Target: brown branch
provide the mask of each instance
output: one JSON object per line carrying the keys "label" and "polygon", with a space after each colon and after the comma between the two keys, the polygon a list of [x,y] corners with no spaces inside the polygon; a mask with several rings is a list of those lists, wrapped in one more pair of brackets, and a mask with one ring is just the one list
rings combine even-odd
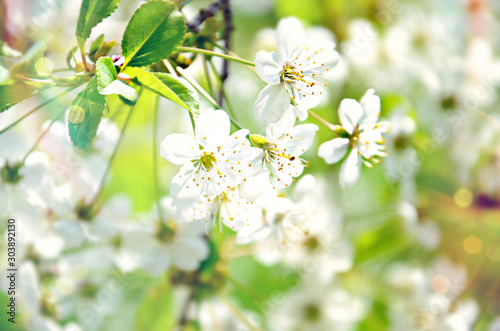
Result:
{"label": "brown branch", "polygon": [[223,4],[225,2],[222,0],[216,0],[206,8],[204,9],[200,9],[198,16],[196,16],[193,20],[193,21],[187,23],[188,30],[189,29],[193,31],[193,32],[198,33],[201,25],[205,20],[211,17],[215,16],[216,13],[223,8]]}
{"label": "brown branch", "polygon": [[[231,34],[234,28],[232,17],[232,13],[230,5],[230,0],[220,0],[223,5],[223,9],[224,24],[225,26],[223,38],[224,43],[224,47],[229,51],[231,50]],[[224,85],[225,80],[227,79],[229,74],[228,61],[224,59],[222,72],[221,77],[221,84]],[[219,104],[222,105],[224,96],[223,93],[223,87],[222,85],[219,95]]]}

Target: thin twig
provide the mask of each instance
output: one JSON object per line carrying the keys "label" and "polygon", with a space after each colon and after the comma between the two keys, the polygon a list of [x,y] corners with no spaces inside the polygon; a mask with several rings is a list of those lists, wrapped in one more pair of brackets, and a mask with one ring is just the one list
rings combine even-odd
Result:
{"label": "thin twig", "polygon": [[71,88],[64,91],[58,95],[44,102],[35,108],[28,112],[22,116],[17,120],[5,128],[0,131],[0,135],[1,134],[7,131],[16,125],[30,115],[50,103],[65,95],[78,87],[79,86],[76,86]]}
{"label": "thin twig", "polygon": [[109,172],[112,163],[117,153],[119,147],[123,139],[124,134],[127,127],[133,111],[135,107],[136,106],[132,106],[130,109],[123,126],[121,130],[121,132],[117,142],[115,146],[104,173],[102,177],[97,191],[92,201],[89,205],[94,205],[101,193],[103,189],[105,181]]}
{"label": "thin twig", "polygon": [[152,137],[153,143],[153,178],[154,182],[155,198],[159,217],[162,224],[164,221],[163,213],[160,202],[160,191],[158,179],[158,174],[157,155],[158,151],[157,150],[157,132],[158,114],[159,96],[156,94],[154,94],[153,99],[153,139]]}
{"label": "thin twig", "polygon": [[199,13],[192,21],[187,23],[188,30],[189,29],[193,31],[193,32],[198,33],[201,25],[205,20],[211,17],[215,16],[216,13],[223,8],[223,1],[219,0],[218,0],[216,1],[215,1],[206,8],[204,9],[200,9]]}
{"label": "thin twig", "polygon": [[[224,48],[230,51],[232,47],[231,46],[231,34],[234,29],[232,18],[232,14],[230,4],[230,0],[221,0],[223,6],[222,10],[224,19],[224,28],[225,26],[223,37],[224,44]],[[229,75],[229,64],[226,58],[223,62],[223,67],[221,77],[221,84],[223,85]],[[223,92],[222,88],[219,94],[219,102],[222,106],[223,97],[224,99]]]}

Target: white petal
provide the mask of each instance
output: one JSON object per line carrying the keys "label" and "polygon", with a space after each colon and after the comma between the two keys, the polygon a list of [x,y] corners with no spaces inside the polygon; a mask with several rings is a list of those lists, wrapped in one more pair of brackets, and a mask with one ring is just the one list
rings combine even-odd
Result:
{"label": "white petal", "polygon": [[263,170],[253,176],[248,178],[240,184],[239,191],[241,197],[249,201],[255,201],[259,198],[272,194],[273,190],[270,182],[269,175],[268,171]]}
{"label": "white petal", "polygon": [[196,121],[196,137],[199,143],[210,150],[214,150],[218,147],[226,143],[230,134],[230,120],[226,112],[223,110],[208,109],[201,113],[201,114]]}
{"label": "white petal", "polygon": [[173,244],[177,247],[173,247],[172,258],[172,264],[176,266],[179,269],[185,271],[192,271],[196,270],[199,266],[201,261],[208,257],[209,249],[206,240],[199,238],[187,238]]}
{"label": "white petal", "polygon": [[340,172],[340,183],[342,187],[351,187],[356,183],[359,178],[361,170],[360,157],[357,153],[357,149],[353,149],[347,158],[342,165]]}
{"label": "white petal", "polygon": [[342,159],[346,153],[349,145],[349,139],[345,138],[335,138],[334,140],[328,141],[319,146],[318,155],[323,158],[324,158],[326,163],[331,164],[335,163]]}
{"label": "white petal", "polygon": [[376,95],[374,89],[369,89],[361,99],[360,103],[363,109],[363,115],[360,121],[362,123],[373,123],[377,122],[380,115],[381,106],[380,103],[380,97]]}
{"label": "white petal", "polygon": [[160,146],[160,153],[163,158],[169,162],[174,164],[181,165],[191,160],[197,156],[200,152],[199,145],[194,137],[189,136],[184,134],[170,134],[165,137]]}
{"label": "white petal", "polygon": [[343,99],[340,105],[339,110],[339,116],[343,127],[351,134],[356,126],[358,125],[359,121],[363,114],[363,110],[360,104],[356,100],[350,99]]}
{"label": "white petal", "polygon": [[281,73],[283,70],[283,64],[280,63],[280,58],[278,53],[272,52],[261,51],[256,54],[255,59],[255,69],[260,78],[265,82],[269,84],[275,85],[280,83],[281,77]]}
{"label": "white petal", "polygon": [[258,120],[264,123],[272,123],[276,122],[282,118],[284,114],[290,106],[290,97],[284,84],[280,84],[276,85],[268,85],[260,92],[254,105],[254,114]]}
{"label": "white petal", "polygon": [[291,59],[292,52],[299,46],[304,46],[305,39],[305,32],[301,23],[297,18],[293,17],[289,17],[287,18],[281,19],[277,27],[277,41],[279,52],[283,59],[287,60]]}
{"label": "white petal", "polygon": [[196,170],[191,163],[187,163],[183,166],[182,166],[178,173],[172,180],[170,187],[170,194],[172,197],[181,199],[198,197],[206,188],[205,181],[200,179],[201,173],[196,174]]}
{"label": "white petal", "polygon": [[266,128],[266,137],[268,141],[274,141],[283,134],[287,132],[292,129],[295,123],[295,117],[294,108],[297,107],[290,106],[281,119],[277,122],[268,124]]}
{"label": "white petal", "polygon": [[299,125],[290,130],[288,134],[284,136],[276,142],[278,144],[278,148],[283,151],[285,155],[292,156],[299,156],[309,149],[313,143],[315,135],[317,130],[319,130],[318,126],[314,124],[302,124],[304,125]]}

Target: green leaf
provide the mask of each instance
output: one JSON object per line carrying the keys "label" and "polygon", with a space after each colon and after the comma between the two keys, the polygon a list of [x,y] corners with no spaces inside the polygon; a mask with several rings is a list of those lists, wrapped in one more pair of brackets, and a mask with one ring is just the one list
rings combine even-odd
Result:
{"label": "green leaf", "polygon": [[105,95],[109,95],[116,94],[121,96],[131,101],[135,100],[137,97],[137,93],[135,89],[124,82],[120,80],[115,80],[112,82],[99,92],[101,93],[99,94]]}
{"label": "green leaf", "polygon": [[137,83],[162,96],[176,103],[197,115],[199,107],[199,98],[196,92],[190,89],[178,79],[167,74],[159,73],[153,73],[136,68],[129,67],[123,72],[128,75],[129,75],[131,79],[134,79]]}
{"label": "green leaf", "polygon": [[0,85],[0,113],[8,109],[17,103],[32,96],[41,90],[40,88],[35,86],[18,83],[6,85]]}
{"label": "green leaf", "polygon": [[199,116],[199,111],[200,101],[199,96],[195,89],[189,84],[186,84],[181,80],[169,74],[163,73],[155,73],[154,75],[161,80],[163,84],[169,88],[189,107],[186,108],[195,114]]}
{"label": "green leaf", "polygon": [[46,49],[46,44],[49,38],[45,38],[37,42],[16,62],[10,69],[11,75],[22,74],[37,74],[35,67],[36,62],[41,58],[42,58],[44,53]]}
{"label": "green leaf", "polygon": [[134,330],[162,331],[173,330],[177,322],[175,316],[175,303],[172,291],[169,284],[164,283],[151,289],[145,297],[137,313]]}
{"label": "green leaf", "polygon": [[[93,77],[88,84],[85,90],[78,94],[78,95],[73,101],[70,107],[70,113],[73,112],[80,121],[81,117],[81,114],[84,114],[83,119],[78,123],[74,123],[68,122],[68,129],[71,140],[76,148],[81,149],[86,149],[92,142],[96,134],[105,106],[105,97],[98,92],[97,87],[97,78]],[[83,108],[84,113],[81,112]]]}
{"label": "green leaf", "polygon": [[7,43],[3,42],[0,42],[0,56],[13,57],[17,57],[15,58],[22,56],[22,53],[9,47]]}
{"label": "green leaf", "polygon": [[93,28],[107,17],[111,15],[117,8],[121,0],[83,0],[81,7],[77,25],[76,34],[78,45],[83,49],[83,45],[90,35]]}
{"label": "green leaf", "polygon": [[140,67],[151,65],[164,59],[175,51],[182,41],[186,30],[186,24],[182,15],[173,4],[162,1],[149,1],[142,5],[135,13],[131,19],[126,29],[122,42],[123,55],[125,58],[125,66]]}
{"label": "green leaf", "polygon": [[101,34],[100,36],[93,41],[89,49],[89,56],[91,56],[95,54],[100,48],[104,41],[104,34]]}
{"label": "green leaf", "polygon": [[99,48],[94,54],[90,54],[89,56],[92,61],[96,62],[98,58],[108,55],[108,54],[112,48],[116,45],[116,41],[114,40],[113,40],[109,42],[103,41]]}
{"label": "green leaf", "polygon": [[97,88],[99,92],[100,92],[116,79],[117,75],[116,69],[111,58],[107,57],[101,57],[97,60],[96,64],[97,84]]}

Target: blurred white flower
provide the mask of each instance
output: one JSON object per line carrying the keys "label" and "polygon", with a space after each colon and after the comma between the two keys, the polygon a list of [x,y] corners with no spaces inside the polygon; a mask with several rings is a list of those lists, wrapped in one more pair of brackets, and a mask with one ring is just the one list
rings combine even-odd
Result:
{"label": "blurred white flower", "polygon": [[359,104],[356,100],[350,99],[344,99],[341,103],[339,109],[339,115],[342,126],[347,135],[347,138],[336,138],[321,145],[318,152],[319,156],[325,159],[326,162],[330,164],[340,161],[348,151],[349,146],[352,149],[343,164],[340,171],[340,182],[343,187],[349,187],[354,185],[357,181],[361,172],[361,161],[370,168],[374,167],[370,162],[377,164],[381,161],[373,157],[383,157],[388,155],[383,151],[387,148],[382,145],[385,141],[381,134],[387,132],[390,128],[390,123],[385,121],[377,123],[380,113],[380,98],[374,94],[374,90],[370,89],[365,93]]}
{"label": "blurred white flower", "polygon": [[277,36],[278,52],[271,52],[261,51],[256,54],[255,61],[255,66],[257,73],[262,80],[268,84],[259,94],[255,103],[254,110],[255,116],[264,123],[273,123],[281,119],[292,103],[294,115],[303,121],[307,116],[307,110],[317,106],[321,100],[323,92],[321,85],[315,81],[315,77],[324,74],[334,67],[339,62],[339,54],[333,50],[334,45],[326,43],[323,47],[310,46],[306,44],[305,32],[300,22],[295,18],[291,17],[280,20],[277,30]]}
{"label": "blurred white flower", "polygon": [[[193,271],[197,269],[202,261],[208,257],[209,250],[203,223],[184,222],[181,218],[179,212],[170,197],[165,197],[160,200],[161,214],[157,210],[143,217],[143,222],[130,223],[127,231],[123,232],[120,246],[121,256],[127,255],[131,265],[125,266],[129,271],[135,269],[142,269],[154,276],[159,276],[172,266],[185,271]],[[159,214],[164,218],[163,222],[159,220]]]}

